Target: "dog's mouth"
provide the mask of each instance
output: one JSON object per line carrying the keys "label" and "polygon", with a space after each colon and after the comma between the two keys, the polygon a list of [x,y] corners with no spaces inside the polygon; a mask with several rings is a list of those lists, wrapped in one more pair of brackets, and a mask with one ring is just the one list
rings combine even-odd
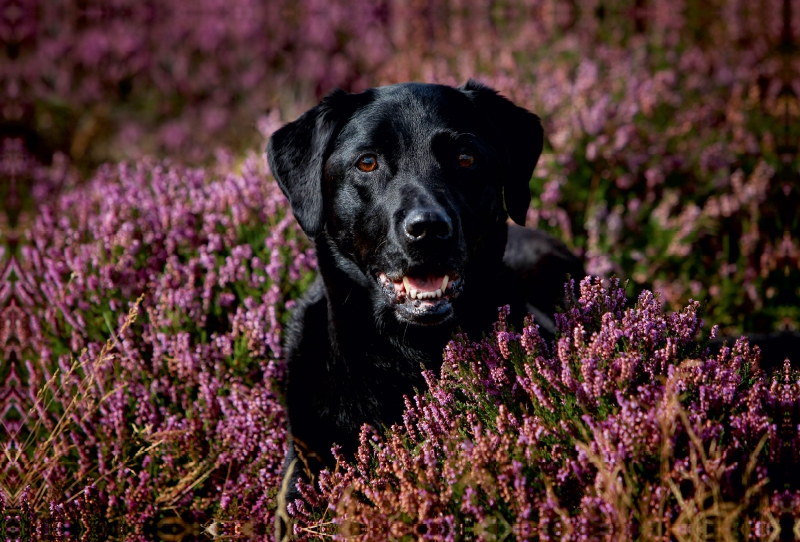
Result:
{"label": "dog's mouth", "polygon": [[389,301],[394,307],[397,316],[400,320],[425,325],[434,325],[448,320],[453,315],[452,300],[458,297],[463,288],[463,279],[453,271],[445,273],[413,267],[400,276],[389,276],[381,271],[377,275],[380,284]]}

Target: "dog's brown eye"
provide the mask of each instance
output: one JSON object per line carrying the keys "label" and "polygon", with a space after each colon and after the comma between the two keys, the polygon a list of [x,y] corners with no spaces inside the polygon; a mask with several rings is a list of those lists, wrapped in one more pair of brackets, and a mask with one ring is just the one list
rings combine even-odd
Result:
{"label": "dog's brown eye", "polygon": [[472,166],[474,162],[474,156],[470,154],[466,153],[462,153],[459,155],[458,162],[459,166],[466,168]]}
{"label": "dog's brown eye", "polygon": [[367,155],[359,159],[358,166],[359,169],[363,171],[368,172],[375,170],[377,166],[377,158],[373,155]]}

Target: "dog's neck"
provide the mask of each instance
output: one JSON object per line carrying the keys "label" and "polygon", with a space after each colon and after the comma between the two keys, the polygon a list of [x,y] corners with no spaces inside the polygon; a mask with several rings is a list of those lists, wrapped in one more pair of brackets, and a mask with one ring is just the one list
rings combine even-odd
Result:
{"label": "dog's neck", "polygon": [[454,303],[455,316],[448,321],[434,326],[423,326],[400,322],[388,306],[376,313],[373,298],[382,295],[375,280],[364,274],[352,260],[341,253],[333,240],[325,233],[316,238],[318,268],[324,282],[328,304],[329,333],[335,335],[334,343],[342,350],[331,354],[342,363],[345,358],[349,365],[364,363],[369,371],[377,364],[405,373],[419,375],[420,365],[436,371],[441,366],[443,349],[456,331],[462,330],[474,339],[479,339],[482,333],[488,333],[497,317],[497,307],[511,302],[505,294],[507,281],[499,279],[504,269],[502,260],[509,230],[504,220],[499,220],[472,258],[468,276],[468,287]]}

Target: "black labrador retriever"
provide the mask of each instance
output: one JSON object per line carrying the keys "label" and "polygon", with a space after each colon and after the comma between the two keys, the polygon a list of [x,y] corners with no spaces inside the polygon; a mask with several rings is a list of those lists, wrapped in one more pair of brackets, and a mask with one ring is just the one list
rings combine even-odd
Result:
{"label": "black labrador retriever", "polygon": [[538,117],[486,87],[469,80],[463,87],[410,83],[372,89],[356,95],[337,90],[293,122],[276,131],[267,145],[269,164],[305,234],[316,244],[319,276],[296,306],[286,337],[288,371],[285,392],[290,439],[284,470],[283,503],[298,496],[295,483],[301,475],[311,480],[324,466],[333,466],[332,444],[337,442],[350,457],[357,449],[359,429],[366,422],[377,428],[401,421],[404,396],[425,388],[420,368],[439,369],[445,344],[459,328],[476,339],[490,330],[501,306],[511,305],[511,321],[520,329],[523,316],[531,312],[545,334],[553,332],[552,314],[562,301],[567,274],[579,280],[584,274],[582,263],[560,242],[545,233],[508,224],[508,217],[522,226],[531,200],[529,181],[543,147],[543,131]]}

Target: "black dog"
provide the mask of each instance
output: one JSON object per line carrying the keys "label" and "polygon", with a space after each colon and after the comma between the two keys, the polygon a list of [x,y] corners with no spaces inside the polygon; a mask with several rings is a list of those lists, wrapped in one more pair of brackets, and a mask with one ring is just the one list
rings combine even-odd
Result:
{"label": "black dog", "polygon": [[332,444],[337,442],[347,456],[355,452],[362,423],[378,427],[401,421],[403,397],[425,387],[420,368],[438,369],[445,344],[459,328],[475,338],[490,330],[500,306],[510,305],[512,322],[519,328],[523,316],[532,311],[545,333],[553,333],[552,315],[563,296],[567,273],[580,280],[584,275],[582,264],[563,244],[544,233],[507,224],[508,217],[522,226],[531,200],[529,181],[543,146],[543,132],[538,117],[472,80],[460,88],[412,83],[372,89],[357,95],[336,90],[317,106],[273,134],[267,147],[271,170],[290,202],[292,211],[317,250],[319,276],[296,307],[287,334],[288,373],[285,394],[291,436],[284,471],[284,494],[287,500],[298,496],[295,486],[298,476],[312,477],[324,467],[333,465]]}

